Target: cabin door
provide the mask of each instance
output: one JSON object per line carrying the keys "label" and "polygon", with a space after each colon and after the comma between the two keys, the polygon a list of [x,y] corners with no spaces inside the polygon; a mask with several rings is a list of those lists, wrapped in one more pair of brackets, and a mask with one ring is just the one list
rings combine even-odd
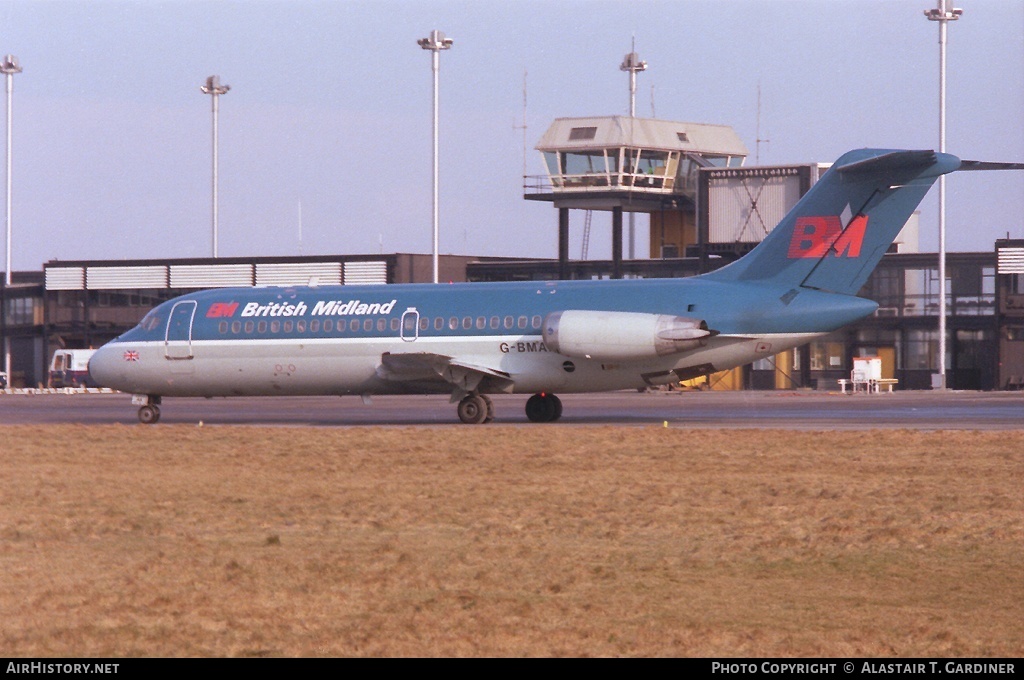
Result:
{"label": "cabin door", "polygon": [[408,342],[413,342],[418,339],[419,323],[419,314],[416,308],[410,307],[402,314],[400,330],[402,340]]}
{"label": "cabin door", "polygon": [[196,301],[182,301],[175,304],[172,308],[166,329],[165,342],[165,355],[167,359],[176,360],[188,360],[193,358],[192,345],[192,333],[193,321],[197,306]]}

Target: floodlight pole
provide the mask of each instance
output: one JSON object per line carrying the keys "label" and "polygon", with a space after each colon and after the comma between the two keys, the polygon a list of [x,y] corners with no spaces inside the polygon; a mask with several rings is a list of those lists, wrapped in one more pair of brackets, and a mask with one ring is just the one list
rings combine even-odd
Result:
{"label": "floodlight pole", "polygon": [[[640,60],[635,50],[635,38],[632,44],[633,51],[626,55],[619,69],[629,73],[630,101],[630,117],[635,119],[636,81],[636,74],[647,69],[647,62]],[[635,259],[635,212],[631,210],[629,214],[628,247],[628,259]]]}
{"label": "floodlight pole", "polygon": [[203,93],[211,95],[212,99],[212,238],[212,258],[218,258],[218,156],[219,152],[218,131],[219,105],[219,96],[227,93],[230,89],[230,85],[221,85],[217,74],[208,77],[205,85],[200,88]]}
{"label": "floodlight pole", "polygon": [[[946,253],[945,200],[945,174],[939,177],[939,273],[939,384],[938,389],[943,390],[947,389],[946,355],[947,335]],[[939,23],[939,152],[944,153],[946,149],[946,58],[947,22],[958,20],[963,11],[962,9],[949,7],[946,0],[937,0],[937,8],[924,11],[926,18]]]}
{"label": "floodlight pole", "polygon": [[6,322],[7,312],[7,300],[10,294],[10,289],[12,281],[12,239],[11,218],[12,174],[12,107],[13,75],[22,72],[22,68],[14,55],[7,54],[0,66],[0,72],[6,76],[7,112],[6,159],[6,247],[4,308],[1,312],[5,315],[4,324],[4,365],[9,388],[12,380],[11,349],[8,326]]}
{"label": "floodlight pole", "polygon": [[453,43],[452,39],[446,38],[444,33],[434,29],[428,37],[417,41],[421,48],[432,52],[433,96],[433,248],[432,253],[433,283],[439,283],[439,209],[438,205],[439,149],[439,55],[440,51],[450,49]]}

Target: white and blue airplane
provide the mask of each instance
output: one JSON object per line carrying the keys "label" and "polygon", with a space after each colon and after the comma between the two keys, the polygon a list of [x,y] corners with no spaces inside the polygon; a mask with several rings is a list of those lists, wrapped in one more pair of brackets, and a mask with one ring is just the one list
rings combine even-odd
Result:
{"label": "white and blue airplane", "polygon": [[132,394],[141,423],[156,423],[163,396],[327,395],[450,394],[462,423],[489,423],[495,416],[489,393],[531,393],[525,407],[529,421],[550,423],[562,415],[557,393],[608,391],[671,383],[743,365],[811,341],[874,312],[878,304],[855,296],[938,176],[959,170],[1024,169],[1024,164],[982,163],[930,151],[861,149],[846,153],[832,166],[760,245],[739,260],[711,273],[682,279],[237,288],[208,290],[170,300],[151,310],[136,327],[101,347],[89,361],[89,373],[98,384]]}

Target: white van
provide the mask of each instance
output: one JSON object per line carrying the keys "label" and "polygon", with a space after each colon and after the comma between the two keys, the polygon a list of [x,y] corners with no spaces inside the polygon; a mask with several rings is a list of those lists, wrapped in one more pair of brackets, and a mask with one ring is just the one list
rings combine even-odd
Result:
{"label": "white van", "polygon": [[67,387],[95,387],[88,374],[88,361],[96,350],[92,349],[58,349],[54,353],[51,363],[49,374],[50,387],[58,388]]}

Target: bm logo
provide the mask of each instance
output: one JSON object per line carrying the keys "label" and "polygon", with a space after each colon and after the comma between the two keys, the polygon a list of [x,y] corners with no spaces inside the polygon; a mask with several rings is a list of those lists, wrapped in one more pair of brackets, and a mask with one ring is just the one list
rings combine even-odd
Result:
{"label": "bm logo", "polygon": [[227,303],[219,302],[211,304],[211,305],[206,314],[206,318],[233,317],[240,303],[234,302]]}
{"label": "bm logo", "polygon": [[791,259],[813,258],[820,259],[832,252],[836,258],[856,258],[860,256],[868,218],[863,215],[858,215],[843,229],[839,216],[806,216],[797,218],[787,257]]}

